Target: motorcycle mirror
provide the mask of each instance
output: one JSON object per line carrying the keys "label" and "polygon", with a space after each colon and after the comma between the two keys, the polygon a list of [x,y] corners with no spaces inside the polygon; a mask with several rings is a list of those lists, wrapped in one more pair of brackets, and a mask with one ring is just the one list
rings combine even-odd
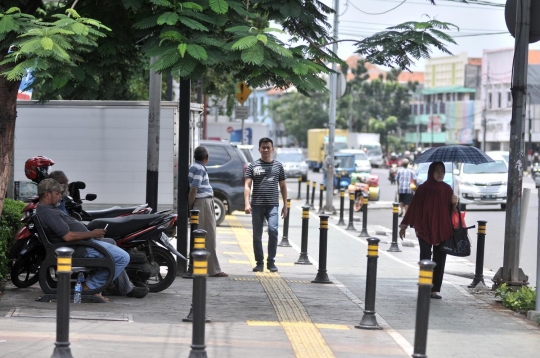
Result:
{"label": "motorcycle mirror", "polygon": [[95,194],[87,194],[85,198],[88,201],[92,201],[96,199],[97,197],[97,195]]}
{"label": "motorcycle mirror", "polygon": [[86,184],[84,182],[80,181],[75,181],[77,182],[73,182],[73,184],[75,187],[76,188],[82,190],[80,189],[84,189],[86,188]]}

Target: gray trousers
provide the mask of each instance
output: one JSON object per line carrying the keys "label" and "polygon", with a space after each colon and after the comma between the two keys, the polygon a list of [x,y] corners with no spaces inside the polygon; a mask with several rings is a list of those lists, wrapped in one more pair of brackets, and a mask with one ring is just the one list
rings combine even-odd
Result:
{"label": "gray trousers", "polygon": [[[113,283],[116,287],[120,293],[120,294],[124,296],[128,293],[133,289],[133,287],[125,270],[122,270],[122,271],[113,282]],[[113,245],[117,245],[116,244],[115,240],[108,238],[102,238],[101,241],[109,243]]]}
{"label": "gray trousers", "polygon": [[200,199],[196,199],[193,206],[193,210],[199,210],[199,222],[198,229],[207,231],[205,245],[207,250],[210,254],[208,261],[208,275],[211,276],[222,272],[216,253],[216,229],[215,212],[213,198],[204,198]]}

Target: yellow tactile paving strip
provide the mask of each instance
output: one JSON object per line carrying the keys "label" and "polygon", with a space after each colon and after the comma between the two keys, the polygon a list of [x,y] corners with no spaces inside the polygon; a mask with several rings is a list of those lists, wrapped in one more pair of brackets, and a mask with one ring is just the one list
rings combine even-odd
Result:
{"label": "yellow tactile paving strip", "polygon": [[[279,273],[257,272],[256,276],[266,292],[276,312],[279,323],[286,333],[295,353],[295,356],[299,358],[310,357],[321,357],[328,358],[335,356],[327,344],[318,328],[311,320],[305,309],[294,293],[282,278]],[[254,267],[256,264],[253,256],[252,237],[251,232],[245,229],[239,220],[232,216],[227,216],[226,219],[235,235],[241,250]]]}

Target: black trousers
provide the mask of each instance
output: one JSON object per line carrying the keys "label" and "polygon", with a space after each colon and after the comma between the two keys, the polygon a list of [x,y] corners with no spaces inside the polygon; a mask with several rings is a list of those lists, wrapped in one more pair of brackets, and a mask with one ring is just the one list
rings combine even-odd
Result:
{"label": "black trousers", "polygon": [[[431,292],[440,292],[443,279],[445,263],[446,261],[446,254],[440,250],[440,245],[433,246],[421,238],[418,238],[420,250],[420,260],[433,260],[436,264],[433,274],[433,286]],[[432,256],[432,247],[433,249],[433,259]]]}

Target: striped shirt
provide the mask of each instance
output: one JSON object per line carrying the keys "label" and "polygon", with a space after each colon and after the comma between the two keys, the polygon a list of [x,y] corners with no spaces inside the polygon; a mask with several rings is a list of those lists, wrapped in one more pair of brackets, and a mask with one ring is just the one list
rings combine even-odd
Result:
{"label": "striped shirt", "polygon": [[251,205],[279,205],[279,182],[287,179],[282,164],[274,159],[272,162],[264,162],[261,158],[248,165],[246,172],[245,177],[253,179],[252,188]]}
{"label": "striped shirt", "polygon": [[403,168],[399,169],[396,176],[396,180],[398,184],[398,193],[401,194],[411,194],[412,192],[411,188],[410,187],[411,181],[412,179],[416,180],[416,175],[413,170],[412,170],[408,168]]}
{"label": "striped shirt", "polygon": [[213,197],[213,190],[210,184],[208,175],[205,166],[201,162],[195,161],[189,168],[188,180],[190,188],[198,188],[198,191],[196,195],[196,199],[206,198]]}

